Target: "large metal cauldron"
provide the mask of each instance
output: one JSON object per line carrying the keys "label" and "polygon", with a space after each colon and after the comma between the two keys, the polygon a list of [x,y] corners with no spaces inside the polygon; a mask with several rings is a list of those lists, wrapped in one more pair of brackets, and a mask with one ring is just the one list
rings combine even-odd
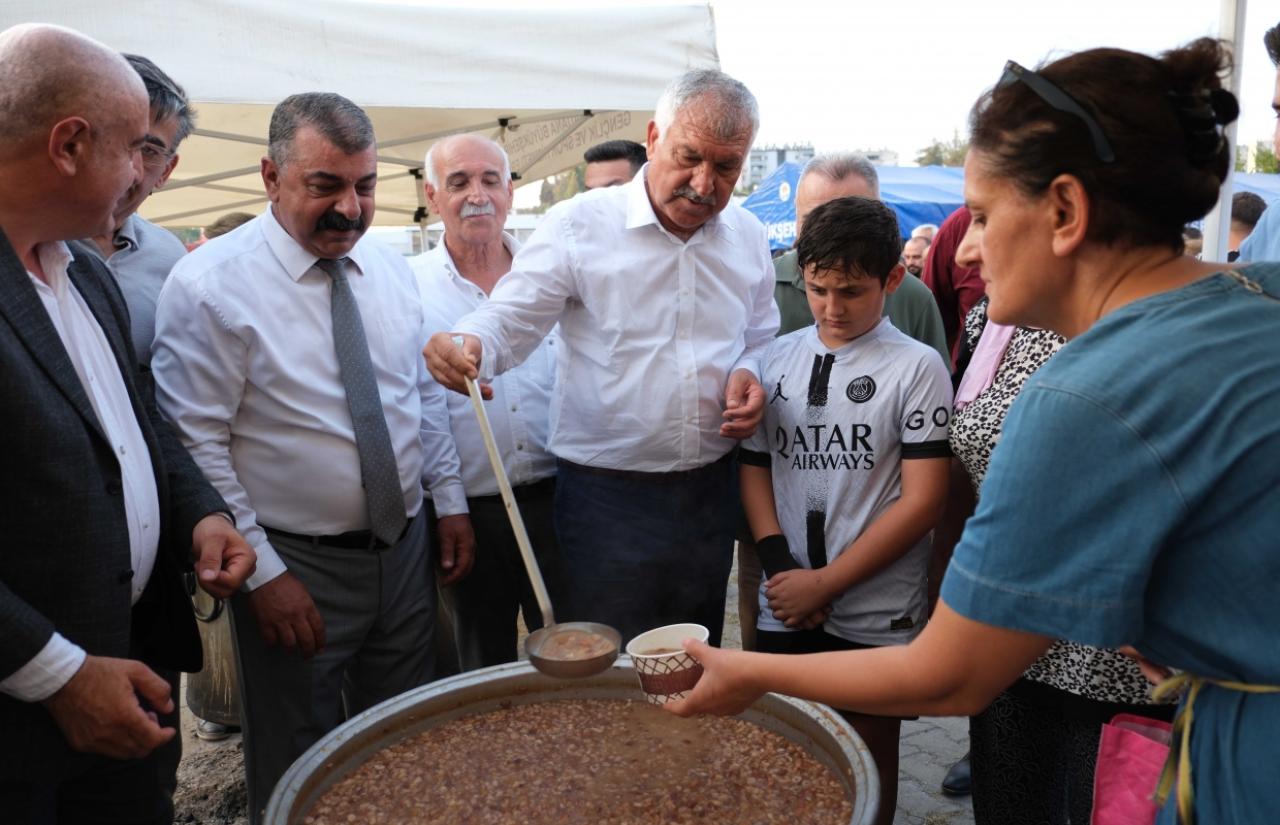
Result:
{"label": "large metal cauldron", "polygon": [[[466,673],[401,694],[357,716],[322,738],[293,764],[276,787],[266,808],[265,825],[300,825],[315,802],[328,789],[382,748],[458,718],[507,706],[559,699],[642,699],[629,657],[623,656],[604,673],[582,680],[558,680],[542,675],[526,663],[513,663]],[[864,743],[839,715],[828,707],[769,693],[739,717],[776,732],[801,746],[837,774],[854,802],[850,825],[866,825],[873,821],[880,801],[876,768]]]}

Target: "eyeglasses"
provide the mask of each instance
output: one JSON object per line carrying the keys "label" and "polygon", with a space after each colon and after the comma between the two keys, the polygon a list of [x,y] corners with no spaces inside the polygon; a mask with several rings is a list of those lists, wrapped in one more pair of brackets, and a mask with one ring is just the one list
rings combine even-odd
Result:
{"label": "eyeglasses", "polygon": [[1000,89],[1020,81],[1048,105],[1059,111],[1074,115],[1082,121],[1089,131],[1096,156],[1103,163],[1115,162],[1115,155],[1109,142],[1096,120],[1070,96],[1042,76],[1011,60],[1005,63],[1004,71],[995,88]]}
{"label": "eyeglasses", "polygon": [[153,168],[164,166],[173,154],[162,145],[158,145],[148,142],[144,142],[140,149],[143,165]]}

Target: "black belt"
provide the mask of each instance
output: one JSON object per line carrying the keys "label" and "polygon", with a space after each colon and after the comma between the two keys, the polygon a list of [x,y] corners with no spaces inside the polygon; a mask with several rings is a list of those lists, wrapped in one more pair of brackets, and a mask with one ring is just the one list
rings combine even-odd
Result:
{"label": "black belt", "polygon": [[577,471],[589,474],[616,478],[656,482],[689,480],[718,465],[732,461],[737,451],[736,447],[719,458],[705,465],[687,470],[664,472],[653,472],[635,471],[582,465],[561,458],[557,459],[559,463]]}
{"label": "black belt", "polygon": [[[555,477],[551,476],[540,480],[526,484],[513,487],[512,491],[517,501],[554,494]],[[492,503],[499,503],[503,500],[500,493],[489,495],[468,497],[468,501]]]}
{"label": "black belt", "polygon": [[[350,531],[333,535],[305,535],[261,525],[267,533],[298,541],[309,543],[313,546],[325,546],[346,549],[373,550],[378,551],[386,549],[391,545],[374,536],[371,530]],[[408,518],[405,527],[395,543],[402,540],[415,520],[416,516]]]}

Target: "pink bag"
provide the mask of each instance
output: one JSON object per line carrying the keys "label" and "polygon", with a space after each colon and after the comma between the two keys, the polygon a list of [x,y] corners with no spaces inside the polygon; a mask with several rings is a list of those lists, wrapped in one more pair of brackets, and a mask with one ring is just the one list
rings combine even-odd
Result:
{"label": "pink bag", "polygon": [[1119,714],[1102,728],[1095,774],[1092,825],[1152,825],[1160,808],[1151,798],[1155,792],[1162,769],[1169,753],[1172,727],[1170,723],[1132,714]]}

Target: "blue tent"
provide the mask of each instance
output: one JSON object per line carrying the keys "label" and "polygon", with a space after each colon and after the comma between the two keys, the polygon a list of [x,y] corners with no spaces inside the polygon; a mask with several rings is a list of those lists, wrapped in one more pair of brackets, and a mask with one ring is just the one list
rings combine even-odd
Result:
{"label": "blue tent", "polygon": [[799,163],[788,162],[781,165],[768,177],[760,183],[755,191],[742,202],[742,206],[756,215],[766,227],[771,250],[788,249],[793,245],[796,233],[794,195],[802,168]]}
{"label": "blue tent", "polygon": [[[896,212],[903,238],[909,237],[911,230],[923,223],[941,224],[950,213],[963,204],[963,169],[956,167],[911,167],[877,166],[882,200]],[[741,203],[765,224],[772,250],[788,249],[795,241],[795,216],[794,195],[802,167],[794,162],[784,164],[762,182],[754,193]],[[1256,193],[1269,203],[1280,201],[1280,174],[1235,173],[1232,178],[1234,192],[1248,191]]]}
{"label": "blue tent", "polygon": [[1270,204],[1280,200],[1280,174],[1248,173],[1237,173],[1233,175],[1234,192],[1240,192],[1245,191],[1257,194]]}
{"label": "blue tent", "polygon": [[[911,230],[923,223],[941,224],[946,217],[963,203],[963,170],[959,168],[935,167],[898,167],[877,167],[882,200],[895,211],[904,238],[909,237]],[[794,195],[802,167],[796,163],[785,163],[761,183],[755,192],[741,204],[754,213],[767,227],[771,250],[788,249],[795,241],[795,218]]]}

